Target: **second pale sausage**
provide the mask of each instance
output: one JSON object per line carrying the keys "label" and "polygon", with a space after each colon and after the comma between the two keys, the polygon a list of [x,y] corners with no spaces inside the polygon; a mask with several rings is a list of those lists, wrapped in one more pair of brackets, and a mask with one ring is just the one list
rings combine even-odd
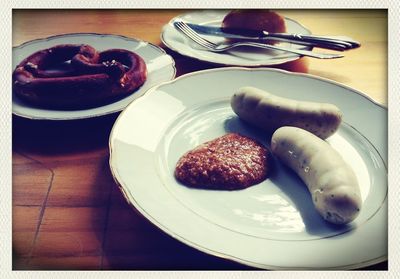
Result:
{"label": "second pale sausage", "polygon": [[274,155],[278,157],[282,162],[295,171],[307,186],[311,194],[314,205],[323,218],[332,223],[339,224],[345,224],[351,222],[358,216],[362,203],[360,188],[357,178],[353,170],[344,160],[340,154],[325,141],[310,133],[302,129],[294,127],[282,127],[273,133],[271,141],[271,149]]}

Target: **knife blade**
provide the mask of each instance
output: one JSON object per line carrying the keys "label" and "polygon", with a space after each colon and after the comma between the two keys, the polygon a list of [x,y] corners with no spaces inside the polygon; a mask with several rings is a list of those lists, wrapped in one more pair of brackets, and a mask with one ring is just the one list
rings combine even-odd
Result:
{"label": "knife blade", "polygon": [[338,50],[346,50],[356,48],[360,46],[360,43],[350,38],[343,36],[321,36],[305,34],[273,33],[248,29],[236,28],[226,28],[215,26],[194,24],[192,23],[187,23],[192,29],[201,34],[241,40],[274,40],[309,46],[331,49]]}

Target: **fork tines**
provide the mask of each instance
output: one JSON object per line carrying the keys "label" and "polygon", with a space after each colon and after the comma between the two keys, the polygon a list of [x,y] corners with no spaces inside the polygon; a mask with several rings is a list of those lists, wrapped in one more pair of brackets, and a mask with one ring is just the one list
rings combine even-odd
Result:
{"label": "fork tines", "polygon": [[190,27],[184,22],[180,20],[176,20],[173,24],[178,29],[189,38],[198,44],[204,47],[212,49],[216,47],[217,46],[213,43],[205,39],[199,35]]}

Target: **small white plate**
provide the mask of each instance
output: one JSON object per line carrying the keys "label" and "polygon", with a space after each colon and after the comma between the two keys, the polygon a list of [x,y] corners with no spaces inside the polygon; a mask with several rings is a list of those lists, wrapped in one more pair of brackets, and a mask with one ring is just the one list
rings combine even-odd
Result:
{"label": "small white plate", "polygon": [[[206,50],[189,39],[175,28],[172,23],[178,19],[188,22],[204,25],[208,25],[221,26],[222,20],[229,11],[225,10],[206,10],[187,13],[174,18],[167,24],[163,28],[161,36],[162,42],[169,48],[182,55],[203,61],[208,62],[225,65],[236,66],[245,66],[250,67],[274,65],[283,63],[299,59],[299,55],[291,53],[279,51],[261,49],[249,47],[245,48],[238,48],[222,53],[217,53]],[[301,34],[312,34],[309,30],[297,22],[288,18],[284,18],[288,33]],[[296,49],[310,49],[312,48],[303,46],[287,43],[279,43],[279,45]],[[216,43],[223,42],[224,38],[213,36],[204,35],[205,38]]]}
{"label": "small white plate", "polygon": [[[387,109],[378,105],[361,93],[335,82],[305,74],[297,74],[275,69],[250,69],[233,67],[194,72],[153,88],[141,98],[135,101],[122,112],[114,125],[110,139],[110,164],[112,172],[127,200],[154,224],[175,238],[204,252],[256,267],[268,269],[353,269],[380,262],[387,259]],[[301,100],[333,103],[341,109],[344,115],[344,121],[339,130],[327,140],[354,169],[359,180],[364,204],[358,218],[347,226],[338,227],[323,221],[314,208],[306,187],[295,174],[275,160],[273,176],[261,183],[243,190],[231,191],[202,190],[185,187],[174,179],[174,168],[179,158],[186,152],[202,143],[231,132],[238,132],[256,139],[267,146],[268,139],[258,130],[250,127],[238,119],[231,109],[229,100],[235,90],[242,86],[254,86],[281,96]]]}
{"label": "small white plate", "polygon": [[75,110],[58,110],[46,109],[33,106],[21,100],[14,93],[12,96],[12,110],[14,114],[25,118],[39,120],[66,120],[81,119],[101,116],[121,111],[133,100],[139,97],[150,88],[163,82],[171,80],[175,77],[176,72],[175,63],[171,56],[167,55],[164,50],[157,46],[147,42],[135,39],[117,35],[86,33],[76,33],[55,36],[47,38],[30,41],[14,48],[13,49],[13,69],[25,58],[31,54],[39,50],[49,48],[59,44],[88,44],[100,51],[113,48],[119,48],[133,51],[138,54],[145,60],[148,72],[148,76],[146,82],[134,93],[122,99],[109,104],[89,109]]}

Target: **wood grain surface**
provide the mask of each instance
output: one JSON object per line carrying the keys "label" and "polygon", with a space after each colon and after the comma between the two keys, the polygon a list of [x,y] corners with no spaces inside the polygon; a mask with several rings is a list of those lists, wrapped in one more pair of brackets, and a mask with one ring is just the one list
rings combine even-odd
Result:
{"label": "wood grain surface", "polygon": [[[115,269],[126,270],[252,270],[252,268],[202,253],[179,242],[153,226],[125,201],[112,178],[109,167],[108,137],[117,115],[76,121],[33,121],[13,116],[13,155],[12,159],[13,173],[13,225],[12,229],[13,245],[13,268],[17,270],[84,270]],[[387,10],[283,10],[279,13],[301,22],[316,34],[346,35],[361,41],[362,47],[345,53],[345,58],[328,61],[306,58],[275,67],[297,72],[305,72],[337,81],[363,92],[380,104],[387,105]],[[144,40],[164,47],[159,39],[162,26],[175,16],[187,11],[183,10],[13,10],[13,45],[16,46],[27,41],[59,34],[85,32],[117,34]],[[166,50],[176,61],[177,75],[218,66],[193,60]],[[387,270],[387,261],[364,269]]]}

